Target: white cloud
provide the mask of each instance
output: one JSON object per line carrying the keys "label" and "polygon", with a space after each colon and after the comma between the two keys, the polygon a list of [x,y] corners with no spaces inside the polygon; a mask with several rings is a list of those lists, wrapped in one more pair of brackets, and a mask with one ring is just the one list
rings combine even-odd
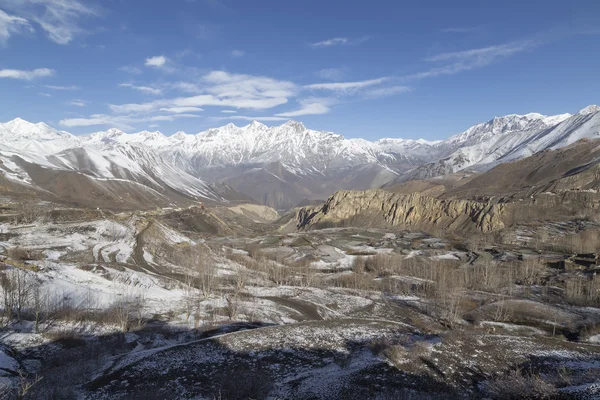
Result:
{"label": "white cloud", "polygon": [[242,116],[234,115],[236,116],[222,117],[217,118],[215,119],[224,120],[236,120],[257,121],[284,121],[288,118],[270,116],[256,117],[246,116]]}
{"label": "white cloud", "polygon": [[137,91],[141,92],[145,94],[156,95],[161,95],[163,91],[159,89],[146,86],[139,86],[127,83],[121,83],[118,87],[123,87],[130,88]]}
{"label": "white cloud", "polygon": [[352,39],[345,37],[337,37],[318,42],[312,43],[310,45],[316,48],[322,48],[335,46],[358,45],[364,43],[371,38],[368,36],[363,36],[363,37]]}
{"label": "white cloud", "polygon": [[75,127],[98,126],[103,125],[125,129],[133,129],[133,125],[141,123],[164,121],[173,121],[182,118],[200,118],[200,116],[189,114],[163,115],[151,116],[123,115],[117,116],[102,114],[94,114],[87,118],[71,118],[60,120],[60,125],[68,127]]}
{"label": "white cloud", "polygon": [[189,82],[176,82],[170,85],[175,89],[187,93],[200,93],[202,90],[198,84]]}
{"label": "white cloud", "polygon": [[221,113],[232,114],[234,114],[238,112],[234,110],[233,110],[221,110]]}
{"label": "white cloud", "polygon": [[385,77],[380,78],[362,81],[348,82],[322,83],[317,84],[313,84],[305,86],[305,88],[313,90],[326,90],[343,92],[346,91],[351,91],[365,88],[370,86],[379,85],[390,78]]}
{"label": "white cloud", "polygon": [[383,97],[398,94],[411,92],[413,88],[406,86],[396,85],[398,86],[383,87],[369,90],[365,94],[369,97]]}
{"label": "white cloud", "polygon": [[162,111],[177,114],[200,112],[205,111],[201,108],[197,107],[171,107],[169,108],[161,108],[160,111]]}
{"label": "white cloud", "polygon": [[477,28],[471,27],[453,27],[455,28],[450,28],[442,29],[441,32],[446,33],[468,33],[473,32],[477,30]]}
{"label": "white cloud", "polygon": [[245,52],[240,50],[234,50],[231,52],[231,56],[235,58],[239,58],[244,56],[245,54]]}
{"label": "white cloud", "polygon": [[39,95],[45,97],[52,97],[52,95],[48,93],[40,92]]}
{"label": "white cloud", "polygon": [[539,42],[532,40],[527,40],[523,41],[515,42],[481,48],[462,51],[442,53],[426,60],[434,62],[453,60],[462,61],[469,61],[488,62],[500,57],[505,57],[528,50],[539,45]]}
{"label": "white cloud", "polygon": [[78,0],[0,0],[0,6],[17,14],[19,17],[38,24],[47,34],[49,39],[59,44],[67,44],[72,41],[75,36],[87,32],[80,24],[80,20],[87,17],[96,17],[100,14],[97,8],[91,7]]}
{"label": "white cloud", "polygon": [[132,74],[141,74],[142,72],[143,71],[139,68],[134,66],[123,66],[118,69],[121,71]]}
{"label": "white cloud", "polygon": [[151,121],[173,121],[180,118],[200,118],[200,116],[192,114],[177,114],[173,115],[162,115],[150,117],[148,120]]}
{"label": "white cloud", "polygon": [[27,19],[8,14],[0,9],[0,44],[5,44],[11,35],[21,33],[26,31],[31,32],[35,32],[35,30]]}
{"label": "white cloud", "polygon": [[318,42],[312,43],[311,46],[316,47],[327,47],[339,45],[344,45],[348,43],[349,42],[348,38],[344,37],[337,37],[335,38],[334,38]]}
{"label": "white cloud", "polygon": [[345,76],[346,75],[344,71],[340,68],[326,68],[328,69],[323,69],[316,72],[315,75],[320,78],[329,80],[336,81],[342,80]]}
{"label": "white cloud", "polygon": [[159,56],[154,56],[146,59],[145,62],[145,66],[149,67],[160,68],[164,67],[167,62],[167,58],[165,56],[161,55]]}
{"label": "white cloud", "polygon": [[289,98],[296,95],[298,88],[293,82],[273,79],[268,77],[239,74],[234,74],[222,71],[213,71],[201,77],[200,84],[187,84],[202,93],[189,97],[181,97],[170,99],[162,99],[147,103],[135,103],[109,106],[112,111],[119,114],[138,113],[150,113],[161,108],[184,107],[196,107],[215,106],[248,109],[256,109],[260,110],[272,108],[287,103]]}
{"label": "white cloud", "polygon": [[64,119],[59,122],[61,126],[72,127],[81,127],[101,125],[107,125],[127,129],[132,129],[132,126],[130,125],[132,122],[129,118],[121,116],[114,116],[102,114],[94,114],[87,118],[74,118]]}
{"label": "white cloud", "polygon": [[37,78],[48,77],[54,75],[55,71],[51,69],[45,68],[40,68],[34,70],[28,71],[24,70],[4,69],[0,69],[0,78],[4,78],[26,80],[32,80]]}
{"label": "white cloud", "polygon": [[276,116],[281,117],[293,117],[309,115],[318,115],[325,114],[331,111],[330,106],[334,104],[335,100],[327,98],[307,98],[299,101],[301,108],[293,111],[276,114]]}
{"label": "white cloud", "polygon": [[432,68],[426,71],[402,77],[407,80],[421,79],[446,75],[452,75],[461,72],[483,67],[502,60],[519,53],[531,50],[536,47],[542,44],[539,40],[522,40],[483,48],[473,49],[463,51],[442,53],[427,59],[426,61],[437,63],[447,63],[441,66]]}
{"label": "white cloud", "polygon": [[45,85],[43,86],[49,89],[63,91],[71,91],[78,90],[81,88],[79,87],[74,85],[70,86],[63,86],[49,85]]}
{"label": "white cloud", "polygon": [[84,100],[78,99],[76,99],[69,102],[70,105],[78,107],[86,107],[89,102]]}

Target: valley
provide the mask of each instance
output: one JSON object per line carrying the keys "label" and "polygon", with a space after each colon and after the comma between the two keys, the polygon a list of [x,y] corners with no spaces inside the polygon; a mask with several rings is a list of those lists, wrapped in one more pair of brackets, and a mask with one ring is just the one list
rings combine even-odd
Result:
{"label": "valley", "polygon": [[[424,163],[425,154],[441,144],[410,141],[392,157],[390,139],[367,145],[289,123],[272,129],[254,123],[245,128],[227,127],[228,143],[271,129],[287,137],[290,128],[307,140],[325,137],[347,151],[318,161],[298,158],[294,168],[281,148],[277,165],[260,151],[222,161],[182,145],[197,158],[174,157],[155,143],[191,139],[187,136],[168,138],[147,133],[130,135],[114,131],[82,138],[50,130],[48,126],[11,122],[0,155],[0,268],[1,296],[0,386],[10,397],[44,399],[94,399],[399,398],[420,399],[595,398],[600,392],[600,281],[597,277],[600,254],[598,141],[593,139],[599,113],[558,117],[510,117],[507,125],[483,124],[447,141],[475,147],[510,138],[521,142],[528,132],[543,130],[510,151],[488,163],[485,157],[431,177],[421,172],[442,160]],[[212,142],[224,132],[213,130],[192,139]],[[297,190],[299,207],[277,194]],[[523,150],[544,139],[543,150],[528,154]],[[51,144],[31,152],[32,143],[42,143],[47,136]],[[572,133],[559,139],[543,138],[556,131]],[[313,173],[298,168],[312,164]],[[265,191],[261,200],[251,191]]]}

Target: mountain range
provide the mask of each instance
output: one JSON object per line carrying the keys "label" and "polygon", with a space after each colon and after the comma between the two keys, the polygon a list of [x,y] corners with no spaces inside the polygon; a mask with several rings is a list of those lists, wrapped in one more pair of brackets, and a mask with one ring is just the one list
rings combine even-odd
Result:
{"label": "mountain range", "polygon": [[114,128],[80,137],[55,129],[43,123],[31,123],[18,118],[0,125],[0,187],[15,192],[31,191],[72,202],[98,206],[139,207],[165,206],[196,201],[222,202],[231,201],[254,201],[280,209],[289,209],[302,202],[325,198],[338,189],[362,190],[398,184],[409,180],[430,178],[460,172],[483,172],[501,163],[522,159],[543,150],[562,148],[584,138],[600,138],[600,106],[588,106],[577,113],[550,116],[534,113],[497,117],[479,124],[445,140],[435,141],[387,138],[374,141],[347,139],[336,133],[308,129],[301,122],[289,121],[279,126],[270,127],[255,121],[243,127],[230,124],[195,134],[177,133],[168,137],[159,132],[144,131],[130,134]]}

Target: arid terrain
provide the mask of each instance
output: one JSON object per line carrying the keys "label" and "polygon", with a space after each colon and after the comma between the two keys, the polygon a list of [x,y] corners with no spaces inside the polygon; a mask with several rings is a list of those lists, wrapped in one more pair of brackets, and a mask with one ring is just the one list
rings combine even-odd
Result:
{"label": "arid terrain", "polygon": [[[2,291],[0,374],[6,398],[57,399],[146,399],[347,398],[351,399],[542,398],[597,398],[600,394],[600,282],[597,278],[600,236],[596,166],[588,160],[597,143],[588,141],[500,166],[484,174],[411,182],[390,188],[360,192],[338,192],[322,204],[294,209],[283,215],[266,206],[240,202],[236,204],[200,204],[124,211],[110,208],[87,208],[8,193],[0,201],[0,260]],[[522,170],[522,163],[539,174],[503,182],[499,177]],[[537,167],[554,163],[548,174]]]}

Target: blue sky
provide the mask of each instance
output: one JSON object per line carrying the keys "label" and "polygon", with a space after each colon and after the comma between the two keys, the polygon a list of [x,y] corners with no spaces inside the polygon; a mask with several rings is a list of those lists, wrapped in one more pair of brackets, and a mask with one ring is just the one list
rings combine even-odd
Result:
{"label": "blue sky", "polygon": [[546,114],[573,112],[600,101],[600,26],[600,1],[562,1],[389,1],[161,0],[0,0],[0,122],[19,117],[76,133],[87,133],[115,127],[131,132],[147,129],[171,134],[179,130],[192,133],[231,122],[242,126],[255,119],[272,126],[293,118],[313,129],[334,131],[349,137],[379,138],[390,137],[441,139],[496,116],[514,113],[540,112]]}

